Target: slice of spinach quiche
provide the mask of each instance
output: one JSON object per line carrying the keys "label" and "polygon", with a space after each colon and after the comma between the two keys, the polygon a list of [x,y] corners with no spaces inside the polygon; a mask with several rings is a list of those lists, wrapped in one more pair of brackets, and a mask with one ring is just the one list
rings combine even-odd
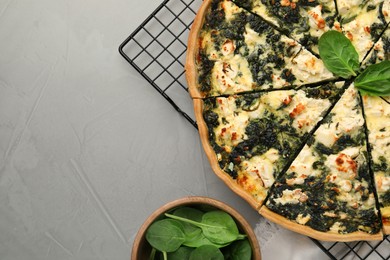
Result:
{"label": "slice of spinach quiche", "polygon": [[262,1],[256,0],[232,0],[238,5],[246,8],[252,12],[262,17],[293,38],[311,50],[318,54],[318,39],[323,33],[331,29],[340,30],[340,24],[337,19],[336,3],[332,0],[319,1],[315,0],[266,0]]}
{"label": "slice of spinach quiche", "polygon": [[214,172],[224,183],[264,216],[271,220],[299,233],[321,240],[342,241],[365,240],[381,240],[384,234],[389,234],[390,184],[389,138],[390,134],[390,97],[361,96],[351,82],[336,77],[326,69],[318,54],[318,40],[324,32],[332,29],[340,31],[349,38],[357,51],[363,68],[389,59],[390,42],[389,15],[390,0],[231,0],[204,0],[196,16],[189,35],[186,62],[186,76],[203,147]]}
{"label": "slice of spinach quiche", "polygon": [[374,177],[380,206],[380,210],[385,231],[388,235],[390,232],[390,104],[380,97],[364,96],[363,98],[364,106],[364,110],[368,128],[368,138],[371,150],[371,157],[373,165],[372,169],[374,173]]}
{"label": "slice of spinach quiche", "polygon": [[[189,46],[197,46],[193,65],[198,73],[191,76],[196,88],[192,89],[190,84],[190,92],[193,97],[206,97],[238,93],[242,92],[269,89],[291,88],[320,82],[334,78],[333,74],[326,69],[323,62],[296,41],[282,34],[262,19],[237,6],[233,2],[225,0],[212,4],[210,9],[205,10],[205,16],[203,25],[198,33],[194,31],[196,35],[193,39],[193,43]],[[188,71],[194,71],[190,67]]]}
{"label": "slice of spinach quiche", "polygon": [[260,211],[263,216],[273,219],[274,215],[283,217],[282,223],[286,225],[314,235],[319,232],[326,232],[318,237],[327,240],[333,240],[341,234],[345,234],[344,238],[348,240],[356,236],[361,236],[362,232],[372,234],[372,240],[380,238],[381,223],[376,206],[373,182],[370,175],[364,121],[358,93],[352,85],[342,97],[312,136],[303,149],[295,159],[285,174],[278,179],[265,206]]}

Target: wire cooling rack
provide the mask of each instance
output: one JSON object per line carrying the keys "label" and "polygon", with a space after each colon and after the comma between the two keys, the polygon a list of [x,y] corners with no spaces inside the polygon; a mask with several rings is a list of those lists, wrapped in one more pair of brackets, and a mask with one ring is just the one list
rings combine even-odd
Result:
{"label": "wire cooling rack", "polygon": [[[156,8],[156,9],[119,47],[119,52],[175,109],[187,119],[193,126],[197,128],[197,124],[194,118],[192,103],[186,84],[184,67],[188,34],[195,15],[202,2],[201,0],[166,0]],[[347,243],[341,242],[324,242],[311,239],[320,249],[332,259],[362,259],[373,260],[390,259],[390,238],[388,235],[383,241],[369,242],[363,241]]]}

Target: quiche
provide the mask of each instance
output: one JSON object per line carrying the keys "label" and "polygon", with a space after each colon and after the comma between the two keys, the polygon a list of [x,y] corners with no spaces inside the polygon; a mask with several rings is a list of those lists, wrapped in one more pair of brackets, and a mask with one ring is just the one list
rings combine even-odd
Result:
{"label": "quiche", "polygon": [[189,36],[186,61],[186,76],[203,147],[213,170],[221,180],[263,216],[293,231],[321,240],[334,241],[379,240],[390,231],[390,97],[372,97],[359,92],[355,87],[352,80],[341,79],[327,70],[318,53],[318,40],[325,31],[334,30],[344,33],[357,50],[362,67],[389,59],[390,44],[389,11],[390,1],[291,0],[204,0],[196,16]]}

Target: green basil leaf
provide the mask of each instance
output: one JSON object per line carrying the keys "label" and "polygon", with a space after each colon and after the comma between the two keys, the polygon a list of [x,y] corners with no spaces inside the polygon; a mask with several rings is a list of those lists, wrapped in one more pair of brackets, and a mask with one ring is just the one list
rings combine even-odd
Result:
{"label": "green basil leaf", "polygon": [[366,68],[355,80],[354,84],[362,93],[377,96],[390,96],[390,61],[387,60],[380,63],[372,65]]}
{"label": "green basil leaf", "polygon": [[319,42],[319,54],[325,65],[328,70],[337,75],[346,79],[357,75],[356,73],[359,69],[359,56],[357,52],[352,44],[348,38],[338,31],[331,30],[326,32],[320,37]]}
{"label": "green basil leaf", "polygon": [[163,219],[153,223],[148,229],[146,233],[146,238],[152,247],[160,251],[165,252],[172,252],[177,250],[182,244],[185,240],[185,233],[184,235],[182,224],[178,221],[171,219]]}
{"label": "green basil leaf", "polygon": [[210,245],[205,245],[195,249],[191,254],[189,260],[223,260],[224,258],[223,254],[222,253],[217,247]]}

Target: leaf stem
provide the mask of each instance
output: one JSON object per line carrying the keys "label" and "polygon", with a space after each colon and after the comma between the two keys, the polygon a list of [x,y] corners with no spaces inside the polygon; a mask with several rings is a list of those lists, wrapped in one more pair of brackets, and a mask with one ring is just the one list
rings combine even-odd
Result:
{"label": "leaf stem", "polygon": [[185,222],[196,226],[201,228],[202,227],[206,226],[205,225],[199,222],[194,221],[186,218],[181,217],[167,213],[165,213],[165,217],[166,216],[170,218]]}
{"label": "leaf stem", "polygon": [[239,240],[241,240],[247,238],[247,235],[243,234],[239,234],[237,238]]}
{"label": "leaf stem", "polygon": [[151,255],[150,253],[150,258],[148,259],[153,260],[155,259],[156,249],[157,248],[152,248]]}

